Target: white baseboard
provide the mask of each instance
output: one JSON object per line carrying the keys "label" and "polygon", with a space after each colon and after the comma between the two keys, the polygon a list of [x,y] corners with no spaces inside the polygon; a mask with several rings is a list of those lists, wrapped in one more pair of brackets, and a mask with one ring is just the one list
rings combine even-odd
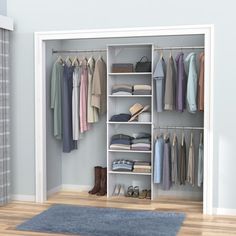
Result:
{"label": "white baseboard", "polygon": [[94,186],[86,185],[75,185],[67,184],[63,184],[61,190],[68,191],[80,191],[78,192],[84,191],[88,191]]}
{"label": "white baseboard", "polygon": [[224,208],[213,208],[213,214],[216,215],[225,215],[232,216],[236,216],[236,209]]}
{"label": "white baseboard", "polygon": [[11,200],[18,201],[34,202],[35,202],[35,195],[22,195],[14,194],[12,195],[11,196]]}
{"label": "white baseboard", "polygon": [[60,186],[57,186],[47,191],[47,195],[48,197],[60,191],[61,191],[62,187],[62,185],[58,185]]}

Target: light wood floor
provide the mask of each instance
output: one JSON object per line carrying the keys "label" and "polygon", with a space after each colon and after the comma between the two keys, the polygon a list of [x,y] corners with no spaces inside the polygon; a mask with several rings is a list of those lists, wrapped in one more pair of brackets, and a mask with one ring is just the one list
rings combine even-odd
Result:
{"label": "light wood floor", "polygon": [[46,204],[40,204],[20,202],[14,202],[4,207],[0,207],[0,235],[8,236],[19,235],[25,236],[32,235],[59,235],[57,234],[48,234],[20,231],[15,230],[16,225],[17,225],[50,207],[53,203],[74,204],[89,206],[112,207],[118,208],[152,210],[165,211],[186,212],[186,218],[178,235],[208,235],[213,236],[222,235],[236,235],[236,217],[227,217],[219,216],[215,217],[202,215],[202,203],[200,202],[166,199],[162,199],[157,202],[151,202],[147,200],[137,200],[125,198],[113,198],[108,200],[104,197],[89,196],[85,193],[67,192],[62,192],[51,196]]}

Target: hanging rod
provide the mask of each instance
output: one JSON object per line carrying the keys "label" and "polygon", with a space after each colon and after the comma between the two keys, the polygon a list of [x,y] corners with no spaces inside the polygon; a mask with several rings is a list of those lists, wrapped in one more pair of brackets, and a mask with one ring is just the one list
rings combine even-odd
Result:
{"label": "hanging rod", "polygon": [[184,127],[178,126],[173,126],[159,127],[155,127],[154,125],[154,129],[174,129],[189,130],[204,130],[204,127],[188,127],[186,126],[187,127],[182,126]]}
{"label": "hanging rod", "polygon": [[59,53],[79,53],[84,52],[82,53],[91,52],[105,52],[108,50],[106,49],[99,49],[85,50],[56,50],[52,49],[52,54]]}
{"label": "hanging rod", "polygon": [[155,47],[154,50],[174,50],[189,49],[204,49],[204,46],[188,46],[180,47],[182,46],[178,46],[174,47]]}

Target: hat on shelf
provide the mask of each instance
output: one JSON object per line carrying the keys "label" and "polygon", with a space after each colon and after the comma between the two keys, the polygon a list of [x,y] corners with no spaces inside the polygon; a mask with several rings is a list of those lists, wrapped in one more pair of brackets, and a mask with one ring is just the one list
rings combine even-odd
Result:
{"label": "hat on shelf", "polygon": [[148,110],[150,106],[148,105],[144,106],[138,103],[134,104],[132,107],[131,106],[129,110],[131,114],[131,119],[130,117],[129,122],[134,120],[143,112]]}

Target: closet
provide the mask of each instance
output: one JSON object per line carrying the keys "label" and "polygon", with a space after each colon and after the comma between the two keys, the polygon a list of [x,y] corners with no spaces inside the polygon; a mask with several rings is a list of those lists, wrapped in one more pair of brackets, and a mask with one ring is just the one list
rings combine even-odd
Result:
{"label": "closet", "polygon": [[[156,97],[156,85],[153,77],[156,66],[162,54],[167,64],[170,55],[175,59],[178,53],[183,52],[185,58],[189,53],[194,52],[197,56],[204,51],[204,35],[195,35],[140,37],[109,38],[91,39],[67,40],[55,40],[46,42],[46,126],[46,139],[47,187],[48,195],[56,191],[63,189],[87,191],[91,188],[94,182],[94,178],[93,167],[98,166],[107,167],[107,197],[113,197],[114,188],[118,184],[123,184],[126,191],[129,186],[138,186],[140,191],[144,189],[151,190],[151,200],[157,200],[161,197],[165,197],[203,200],[203,187],[193,186],[187,183],[183,185],[172,183],[170,190],[163,190],[163,184],[154,183],[155,149],[155,144],[156,140],[161,134],[165,135],[168,133],[171,145],[175,133],[180,144],[183,133],[186,141],[187,157],[188,155],[190,140],[192,135],[195,148],[194,154],[195,158],[195,166],[197,166],[198,148],[201,132],[203,135],[204,127],[204,111],[197,111],[193,115],[185,109],[182,113],[176,110],[159,112],[157,110]],[[53,136],[53,114],[50,108],[50,84],[51,72],[53,63],[57,60],[58,56],[65,58],[68,56],[74,57],[76,56],[81,59],[93,56],[95,60],[101,56],[106,63],[107,67],[107,113],[99,119],[98,123],[94,124],[91,128],[78,143],[78,149],[68,153],[63,153],[61,142],[57,140]],[[150,150],[136,150],[131,148],[127,150],[111,149],[110,146],[112,137],[117,134],[123,134],[132,136],[135,133],[150,133]],[[122,113],[130,113],[130,108],[136,103],[140,104],[144,107],[148,105],[146,112],[150,112],[150,120],[125,122],[111,121],[111,116]],[[141,172],[115,171],[112,168],[112,163],[116,160],[143,161],[150,162],[151,166],[150,172],[140,173]],[[118,73],[112,71],[112,66],[117,63],[130,63],[134,65],[144,56],[151,62],[151,72],[134,72]],[[141,85],[147,85],[151,87],[151,92],[146,94],[112,94],[113,87],[120,84]],[[197,58],[197,71],[199,71],[199,61]]]}

